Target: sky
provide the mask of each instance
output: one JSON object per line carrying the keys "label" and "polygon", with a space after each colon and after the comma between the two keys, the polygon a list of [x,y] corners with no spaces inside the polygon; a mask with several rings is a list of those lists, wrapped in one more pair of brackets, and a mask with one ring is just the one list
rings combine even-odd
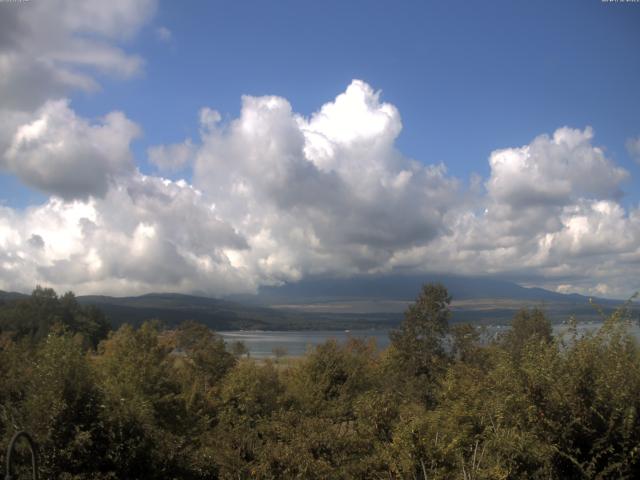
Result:
{"label": "sky", "polygon": [[444,273],[494,276],[559,291],[626,299],[640,287],[640,3],[593,0],[457,2],[323,1],[99,1],[32,0],[0,3],[0,290],[30,291],[37,283],[82,294],[96,293],[120,295],[167,291],[221,296],[313,277]]}

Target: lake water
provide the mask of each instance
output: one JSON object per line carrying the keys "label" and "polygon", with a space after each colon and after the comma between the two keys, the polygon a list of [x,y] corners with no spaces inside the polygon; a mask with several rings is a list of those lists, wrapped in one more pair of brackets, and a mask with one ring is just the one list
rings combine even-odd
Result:
{"label": "lake water", "polygon": [[[264,358],[273,357],[276,348],[285,350],[287,356],[302,356],[310,349],[331,339],[342,343],[351,338],[374,339],[378,348],[383,349],[389,345],[389,329],[375,329],[377,330],[303,331],[236,331],[218,332],[228,344],[237,341],[243,342],[253,358]],[[603,323],[595,322],[578,323],[578,332],[585,332],[594,330],[600,327]],[[486,336],[492,337],[508,330],[507,326],[489,326],[486,330]],[[562,324],[552,326],[556,336],[567,331],[568,326]],[[640,340],[640,328],[637,323],[633,323],[630,331]]]}
{"label": "lake water", "polygon": [[252,357],[261,358],[272,357],[274,349],[279,348],[284,349],[287,356],[303,356],[308,350],[333,338],[339,342],[344,342],[350,338],[374,339],[378,348],[384,349],[389,345],[388,330],[384,329],[379,330],[325,331],[238,331],[218,332],[228,344],[237,341],[242,341],[248,349]]}

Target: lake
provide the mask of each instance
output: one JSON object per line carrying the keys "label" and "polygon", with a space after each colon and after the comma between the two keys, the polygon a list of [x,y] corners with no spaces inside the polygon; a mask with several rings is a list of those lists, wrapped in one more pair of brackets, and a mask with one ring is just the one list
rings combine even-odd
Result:
{"label": "lake", "polygon": [[307,349],[323,343],[333,338],[339,342],[344,342],[350,338],[356,338],[375,339],[378,348],[384,349],[389,345],[388,330],[384,329],[377,330],[357,330],[347,331],[343,330],[337,331],[333,330],[329,331],[238,331],[218,332],[227,343],[242,341],[248,349],[252,357],[260,358],[273,357],[273,349],[280,348],[285,350],[287,356],[301,356],[306,353]]}
{"label": "lake", "polygon": [[[252,358],[266,358],[274,356],[274,348],[284,349],[287,356],[302,356],[311,348],[332,339],[342,343],[351,338],[374,339],[379,349],[385,349],[389,344],[388,329],[372,329],[368,330],[340,330],[318,331],[236,331],[218,332],[228,344],[237,341],[243,342],[248,349]],[[584,332],[595,330],[601,326],[602,322],[585,322],[577,324],[578,332]],[[492,337],[508,330],[508,326],[488,326],[486,333],[488,337]],[[554,334],[558,335],[567,331],[568,326],[564,324],[553,325]],[[640,328],[636,322],[631,327],[631,332],[640,340]]]}

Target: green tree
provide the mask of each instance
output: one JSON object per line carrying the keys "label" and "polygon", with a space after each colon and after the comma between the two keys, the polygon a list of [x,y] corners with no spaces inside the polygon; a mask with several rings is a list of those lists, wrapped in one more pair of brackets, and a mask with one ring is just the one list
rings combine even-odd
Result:
{"label": "green tree", "polygon": [[102,412],[102,397],[96,385],[85,352],[76,338],[64,330],[51,333],[34,348],[24,348],[25,342],[3,352],[9,363],[8,377],[14,379],[7,385],[11,390],[8,396],[3,398],[0,410],[6,427],[2,444],[6,445],[9,436],[17,430],[26,430],[32,434],[39,446],[39,454],[41,465],[41,477],[46,478],[60,478],[66,475],[79,475],[87,472],[108,473],[109,465],[104,461],[106,450],[106,433],[100,417]]}
{"label": "green tree", "polygon": [[427,404],[433,400],[434,382],[443,372],[446,365],[447,355],[444,346],[445,337],[449,329],[448,321],[451,315],[449,307],[451,299],[445,287],[440,283],[424,285],[416,301],[406,310],[404,320],[399,329],[390,332],[391,348],[390,361],[396,378],[412,380],[417,393]]}
{"label": "green tree", "polygon": [[379,445],[389,440],[389,425],[393,420],[393,398],[381,390],[381,372],[378,352],[373,342],[352,339],[342,345],[333,340],[319,345],[299,361],[279,371],[284,390],[278,407],[259,423],[263,444],[257,451],[254,466],[255,475],[262,478],[376,478],[378,474],[386,472],[377,456]]}
{"label": "green tree", "polygon": [[482,349],[480,345],[481,333],[477,328],[470,324],[465,323],[452,326],[450,330],[452,340],[451,353],[455,359],[465,363],[469,363],[481,361],[481,356]]}
{"label": "green tree", "polygon": [[235,364],[236,360],[232,354],[227,351],[224,341],[220,336],[206,326],[190,321],[182,323],[176,332],[175,347],[188,359],[188,363],[193,375],[201,381],[204,390],[217,383]]}
{"label": "green tree", "polygon": [[161,342],[158,324],[146,322],[137,331],[128,325],[122,326],[99,346],[99,354],[93,362],[99,385],[104,397],[105,413],[104,417],[109,433],[107,458],[112,464],[118,478],[165,478],[169,475],[182,476],[189,462],[188,457],[193,446],[186,441],[185,435],[190,426],[179,382],[174,379],[171,354],[175,346]]}
{"label": "green tree", "polygon": [[516,313],[512,321],[511,328],[504,336],[502,340],[503,347],[511,353],[516,359],[520,356],[525,346],[533,342],[550,343],[553,338],[552,327],[544,312],[537,308],[531,310],[523,308]]}
{"label": "green tree", "polygon": [[248,359],[239,362],[224,379],[221,392],[221,402],[218,425],[206,437],[219,467],[221,478],[255,478],[261,467],[261,456],[265,453],[266,433],[271,416],[280,409],[283,388],[277,372],[270,361],[260,366]]}
{"label": "green tree", "polygon": [[232,353],[238,358],[242,357],[246,355],[248,356],[249,355],[249,351],[245,343],[239,340],[237,340],[232,343],[230,348]]}
{"label": "green tree", "polygon": [[94,306],[83,306],[78,303],[74,293],[68,292],[59,298],[53,289],[37,286],[28,298],[8,302],[0,307],[0,330],[16,339],[27,338],[35,342],[44,339],[55,325],[64,327],[68,333],[79,335],[82,339],[82,343],[87,347],[95,348],[100,340],[105,339],[110,329],[104,314]]}

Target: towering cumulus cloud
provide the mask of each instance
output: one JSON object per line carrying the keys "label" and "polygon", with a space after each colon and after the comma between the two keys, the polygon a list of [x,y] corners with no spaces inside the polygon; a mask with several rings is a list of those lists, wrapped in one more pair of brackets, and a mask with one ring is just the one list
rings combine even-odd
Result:
{"label": "towering cumulus cloud", "polygon": [[[55,195],[48,203],[19,212],[6,208],[1,211],[0,234],[4,284],[26,287],[38,281],[80,290],[118,293],[155,290],[201,291],[211,294],[251,291],[259,285],[298,280],[308,275],[382,274],[399,270],[417,272],[504,273],[562,290],[614,295],[627,290],[640,259],[640,216],[637,209],[625,210],[618,201],[629,173],[614,164],[593,141],[593,131],[563,128],[536,138],[528,145],[495,151],[488,156],[491,172],[481,188],[469,189],[447,174],[444,164],[431,165],[405,157],[394,145],[402,127],[399,112],[363,81],[353,81],[344,92],[309,117],[296,114],[285,98],[244,96],[239,117],[223,125],[214,109],[201,110],[201,141],[151,148],[160,167],[175,165],[193,169],[193,185],[140,174],[131,160],[129,145],[138,128],[120,114],[111,114],[94,124],[76,117],[65,103],[48,103],[23,125],[18,126],[4,158],[25,181]],[[58,166],[95,175],[75,175],[71,184],[48,178],[41,151],[48,150]],[[55,119],[61,116],[67,119],[56,126]],[[73,141],[55,141],[72,135]]]}
{"label": "towering cumulus cloud", "polygon": [[358,273],[383,271],[395,251],[416,244],[426,244],[443,230],[445,216],[457,202],[458,181],[447,177],[444,165],[427,166],[403,157],[394,147],[394,141],[402,128],[399,114],[394,106],[379,102],[379,95],[363,82],[355,80],[346,91],[309,118],[294,114],[288,101],[277,97],[244,97],[241,116],[223,128],[212,128],[206,132],[195,162],[195,184],[215,202],[217,212],[230,221],[249,239],[250,249],[239,256],[233,255],[234,261],[268,281],[295,280],[309,273]]}

